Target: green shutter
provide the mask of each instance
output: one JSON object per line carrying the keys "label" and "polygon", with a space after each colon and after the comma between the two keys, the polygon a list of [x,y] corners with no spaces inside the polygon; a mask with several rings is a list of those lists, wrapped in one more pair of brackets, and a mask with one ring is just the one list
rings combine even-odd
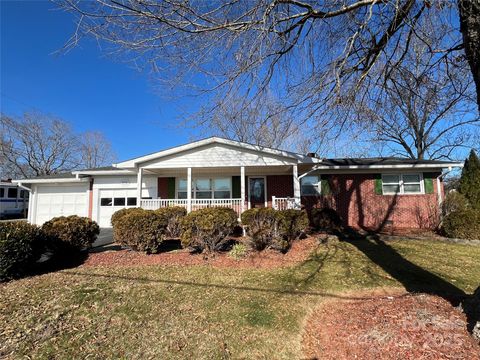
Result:
{"label": "green shutter", "polygon": [[384,194],[383,193],[382,184],[382,179],[381,174],[376,174],[375,177],[375,194],[380,195]]}
{"label": "green shutter", "polygon": [[176,197],[175,188],[175,180],[177,180],[173,177],[170,177],[169,179],[168,177],[167,184],[168,197],[169,199],[173,199]]}
{"label": "green shutter", "polygon": [[322,176],[321,179],[321,191],[322,195],[329,195],[332,193],[329,181],[329,177],[327,176]]}
{"label": "green shutter", "polygon": [[240,176],[232,176],[232,198],[240,198],[241,196],[241,181]]}
{"label": "green shutter", "polygon": [[425,173],[423,174],[424,180],[424,189],[426,194],[430,194],[434,193],[434,189],[433,180],[435,178],[435,174],[433,173]]}

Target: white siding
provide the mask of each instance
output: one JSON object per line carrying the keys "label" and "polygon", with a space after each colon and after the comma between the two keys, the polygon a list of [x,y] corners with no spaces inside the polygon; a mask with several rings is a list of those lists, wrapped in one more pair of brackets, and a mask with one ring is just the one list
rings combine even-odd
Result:
{"label": "white siding", "polygon": [[234,147],[222,144],[211,144],[202,147],[182,152],[177,154],[171,155],[143,164],[142,167],[148,169],[162,168],[213,167],[266,166],[267,165],[276,166],[297,164],[296,160],[289,158],[272,155]]}
{"label": "white siding", "polygon": [[[99,222],[100,220],[100,190],[137,190],[137,179],[136,175],[132,176],[127,175],[125,176],[94,176],[92,207],[92,216],[93,220]],[[151,175],[144,175],[142,185],[142,197],[148,197],[157,198],[157,176]]]}

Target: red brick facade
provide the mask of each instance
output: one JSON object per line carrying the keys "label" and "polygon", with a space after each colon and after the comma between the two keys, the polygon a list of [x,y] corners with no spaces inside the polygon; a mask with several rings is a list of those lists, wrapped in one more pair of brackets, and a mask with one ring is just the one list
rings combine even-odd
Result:
{"label": "red brick facade", "polygon": [[294,197],[293,184],[293,179],[292,175],[267,175],[267,196],[268,206],[271,207],[272,205],[272,196],[281,197]]}
{"label": "red brick facade", "polygon": [[[323,196],[302,196],[302,207],[308,211],[314,208],[330,207],[336,210],[347,225],[359,229],[370,229],[377,230],[383,228],[433,228],[438,224],[439,212],[437,185],[434,178],[433,193],[417,195],[381,195],[375,193],[375,174],[338,174],[329,176],[329,182],[332,194]],[[272,206],[272,196],[281,197],[294,197],[292,175],[266,175],[268,206]],[[158,196],[162,198],[168,198],[168,189],[167,178],[158,178]],[[246,201],[248,201],[248,181],[246,181]],[[441,187],[443,197],[443,181]]]}
{"label": "red brick facade", "polygon": [[[359,229],[369,229],[378,230],[384,228],[433,228],[437,226],[439,217],[437,186],[434,180],[434,192],[430,194],[412,195],[381,195],[375,193],[375,174],[342,174],[340,175],[331,175],[329,181],[332,193],[331,195],[315,197],[302,197],[302,204],[306,209],[328,207],[335,209],[347,225]],[[443,183],[441,189],[443,193]]]}
{"label": "red brick facade", "polygon": [[168,193],[168,178],[166,177],[159,177],[157,181],[157,196],[160,198],[167,199],[169,198]]}

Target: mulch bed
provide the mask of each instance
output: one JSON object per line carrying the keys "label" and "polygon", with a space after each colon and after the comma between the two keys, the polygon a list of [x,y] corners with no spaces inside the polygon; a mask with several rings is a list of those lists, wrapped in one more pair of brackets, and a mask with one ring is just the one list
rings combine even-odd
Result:
{"label": "mulch bed", "polygon": [[82,266],[130,266],[153,265],[205,265],[207,264],[218,267],[251,268],[276,268],[291,265],[306,260],[316,246],[318,246],[318,240],[314,237],[309,237],[302,240],[294,241],[289,251],[285,254],[272,250],[266,250],[259,252],[249,252],[245,258],[238,260],[229,257],[227,253],[217,253],[208,257],[204,254],[193,254],[186,250],[177,250],[148,255],[143,253],[127,250],[114,250],[101,252],[91,253]]}
{"label": "mulch bed", "polygon": [[467,359],[476,360],[480,359],[480,346],[467,331],[466,319],[462,312],[440,297],[421,294],[399,294],[387,297],[366,297],[362,299],[326,302],[310,316],[305,327],[303,338],[303,348],[306,359]]}

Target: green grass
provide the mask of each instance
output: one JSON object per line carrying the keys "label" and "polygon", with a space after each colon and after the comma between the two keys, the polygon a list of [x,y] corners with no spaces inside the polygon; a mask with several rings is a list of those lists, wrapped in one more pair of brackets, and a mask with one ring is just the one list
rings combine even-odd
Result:
{"label": "green grass", "polygon": [[388,247],[365,241],[361,247],[346,243],[321,245],[309,260],[292,267],[272,270],[242,269],[223,269],[206,266],[151,266],[115,268],[97,267],[81,267],[7,283],[0,286],[0,356],[67,359],[80,358],[129,358],[195,359],[252,358],[284,359],[301,358],[301,335],[303,324],[308,313],[322,301],[329,298],[351,296],[351,290],[403,286],[410,290],[441,293],[452,288],[471,293],[480,282],[480,247],[429,241],[397,241],[388,243]]}

